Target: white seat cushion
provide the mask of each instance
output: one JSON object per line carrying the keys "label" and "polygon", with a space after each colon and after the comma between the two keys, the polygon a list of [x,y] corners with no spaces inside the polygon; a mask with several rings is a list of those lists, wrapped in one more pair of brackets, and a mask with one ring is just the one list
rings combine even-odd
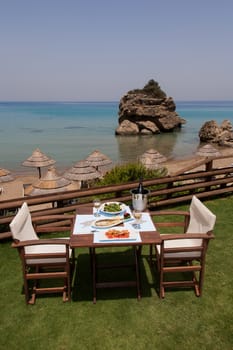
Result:
{"label": "white seat cushion", "polygon": [[[167,248],[174,248],[193,247],[200,246],[200,244],[197,244],[197,241],[201,241],[202,240],[194,239],[190,239],[186,238],[188,239],[180,239],[172,240],[168,240],[164,242],[164,247]],[[202,252],[189,252],[169,253],[165,253],[165,258],[169,258],[168,257],[172,258],[191,257],[200,257],[201,253]],[[156,249],[160,255],[161,247],[160,245],[156,245]],[[160,236],[164,236],[166,235],[162,235]]]}
{"label": "white seat cushion", "polygon": [[[28,254],[34,254],[53,253],[65,253],[66,251],[66,246],[64,245],[49,244],[45,244],[43,245],[37,245],[29,246],[25,247],[25,253]],[[39,258],[37,259],[27,259],[27,264],[31,265],[40,264],[51,263],[49,264],[58,263],[65,263],[66,259],[64,258],[52,258],[44,259]],[[69,249],[69,255],[71,258],[72,251],[73,250]]]}

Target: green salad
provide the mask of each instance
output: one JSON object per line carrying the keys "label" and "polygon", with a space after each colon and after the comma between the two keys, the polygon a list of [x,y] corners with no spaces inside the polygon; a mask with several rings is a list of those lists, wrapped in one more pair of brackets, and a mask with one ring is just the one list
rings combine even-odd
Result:
{"label": "green salad", "polygon": [[118,212],[122,210],[121,205],[118,203],[106,203],[104,206],[104,211],[109,212]]}

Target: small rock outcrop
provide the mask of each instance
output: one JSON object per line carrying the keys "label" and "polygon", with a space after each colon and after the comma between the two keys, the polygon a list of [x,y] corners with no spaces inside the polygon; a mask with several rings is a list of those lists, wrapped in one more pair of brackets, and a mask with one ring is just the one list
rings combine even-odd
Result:
{"label": "small rock outcrop", "polygon": [[121,98],[119,106],[119,125],[115,131],[116,135],[136,135],[140,134],[144,135],[151,134],[157,134],[163,132],[170,132],[182,126],[186,122],[176,112],[176,105],[171,97],[167,98],[165,93],[160,88],[157,82],[151,79],[144,88],[130,91],[124,96]]}
{"label": "small rock outcrop", "polygon": [[205,142],[210,142],[218,144],[220,146],[228,146],[233,147],[233,128],[231,122],[228,120],[224,120],[219,127],[216,121],[212,120],[204,123],[199,132],[199,135],[200,141]]}

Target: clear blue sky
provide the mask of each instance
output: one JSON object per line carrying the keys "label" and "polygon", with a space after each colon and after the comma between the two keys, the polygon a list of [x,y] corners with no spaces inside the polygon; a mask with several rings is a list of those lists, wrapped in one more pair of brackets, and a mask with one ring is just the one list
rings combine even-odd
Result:
{"label": "clear blue sky", "polygon": [[117,101],[128,91],[135,88],[141,88],[151,79],[158,81],[162,89],[176,100],[233,100],[233,0],[73,0],[1,0],[0,13],[0,101],[8,100],[61,101]]}

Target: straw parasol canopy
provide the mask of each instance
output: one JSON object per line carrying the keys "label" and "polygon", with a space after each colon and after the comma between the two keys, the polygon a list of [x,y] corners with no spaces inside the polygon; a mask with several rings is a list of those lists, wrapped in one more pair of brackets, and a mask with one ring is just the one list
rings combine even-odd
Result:
{"label": "straw parasol canopy", "polygon": [[213,167],[213,159],[218,157],[221,156],[221,153],[215,148],[210,144],[207,144],[202,147],[200,147],[196,153],[198,155],[202,157],[205,157],[207,161],[206,162],[206,171],[211,171]]}
{"label": "straw parasol canopy", "polygon": [[77,186],[74,185],[67,179],[58,175],[55,168],[51,166],[48,170],[44,177],[38,180],[33,184],[25,189],[25,195],[36,195],[49,194],[59,192],[63,192],[65,191],[77,189]]}
{"label": "straw parasol canopy", "polygon": [[112,162],[112,160],[108,157],[99,151],[98,150],[94,150],[86,159],[86,160],[89,164],[91,166],[102,172],[104,172],[111,166]]}
{"label": "straw parasol canopy", "polygon": [[165,162],[168,159],[156,150],[154,149],[149,149],[139,158],[140,162],[148,169],[157,169],[161,167],[161,163]]}
{"label": "straw parasol canopy", "polygon": [[10,172],[11,171],[5,170],[7,169],[0,168],[0,183],[13,181],[14,179],[14,178]]}
{"label": "straw parasol canopy", "polygon": [[41,151],[39,148],[36,148],[33,152],[31,156],[25,160],[22,164],[24,166],[30,167],[34,167],[38,168],[39,174],[39,178],[41,178],[41,167],[44,167],[49,166],[55,163],[56,161],[50,158],[43,153]]}
{"label": "straw parasol canopy", "polygon": [[80,181],[82,186],[82,182],[86,182],[89,180],[93,180],[102,177],[102,174],[95,168],[91,166],[87,160],[83,160],[79,161],[70,169],[65,172],[63,176],[67,179],[74,181]]}
{"label": "straw parasol canopy", "polygon": [[199,148],[197,152],[195,153],[198,155],[204,157],[212,157],[212,158],[216,157],[221,156],[221,153],[215,148],[210,144],[207,144]]}

